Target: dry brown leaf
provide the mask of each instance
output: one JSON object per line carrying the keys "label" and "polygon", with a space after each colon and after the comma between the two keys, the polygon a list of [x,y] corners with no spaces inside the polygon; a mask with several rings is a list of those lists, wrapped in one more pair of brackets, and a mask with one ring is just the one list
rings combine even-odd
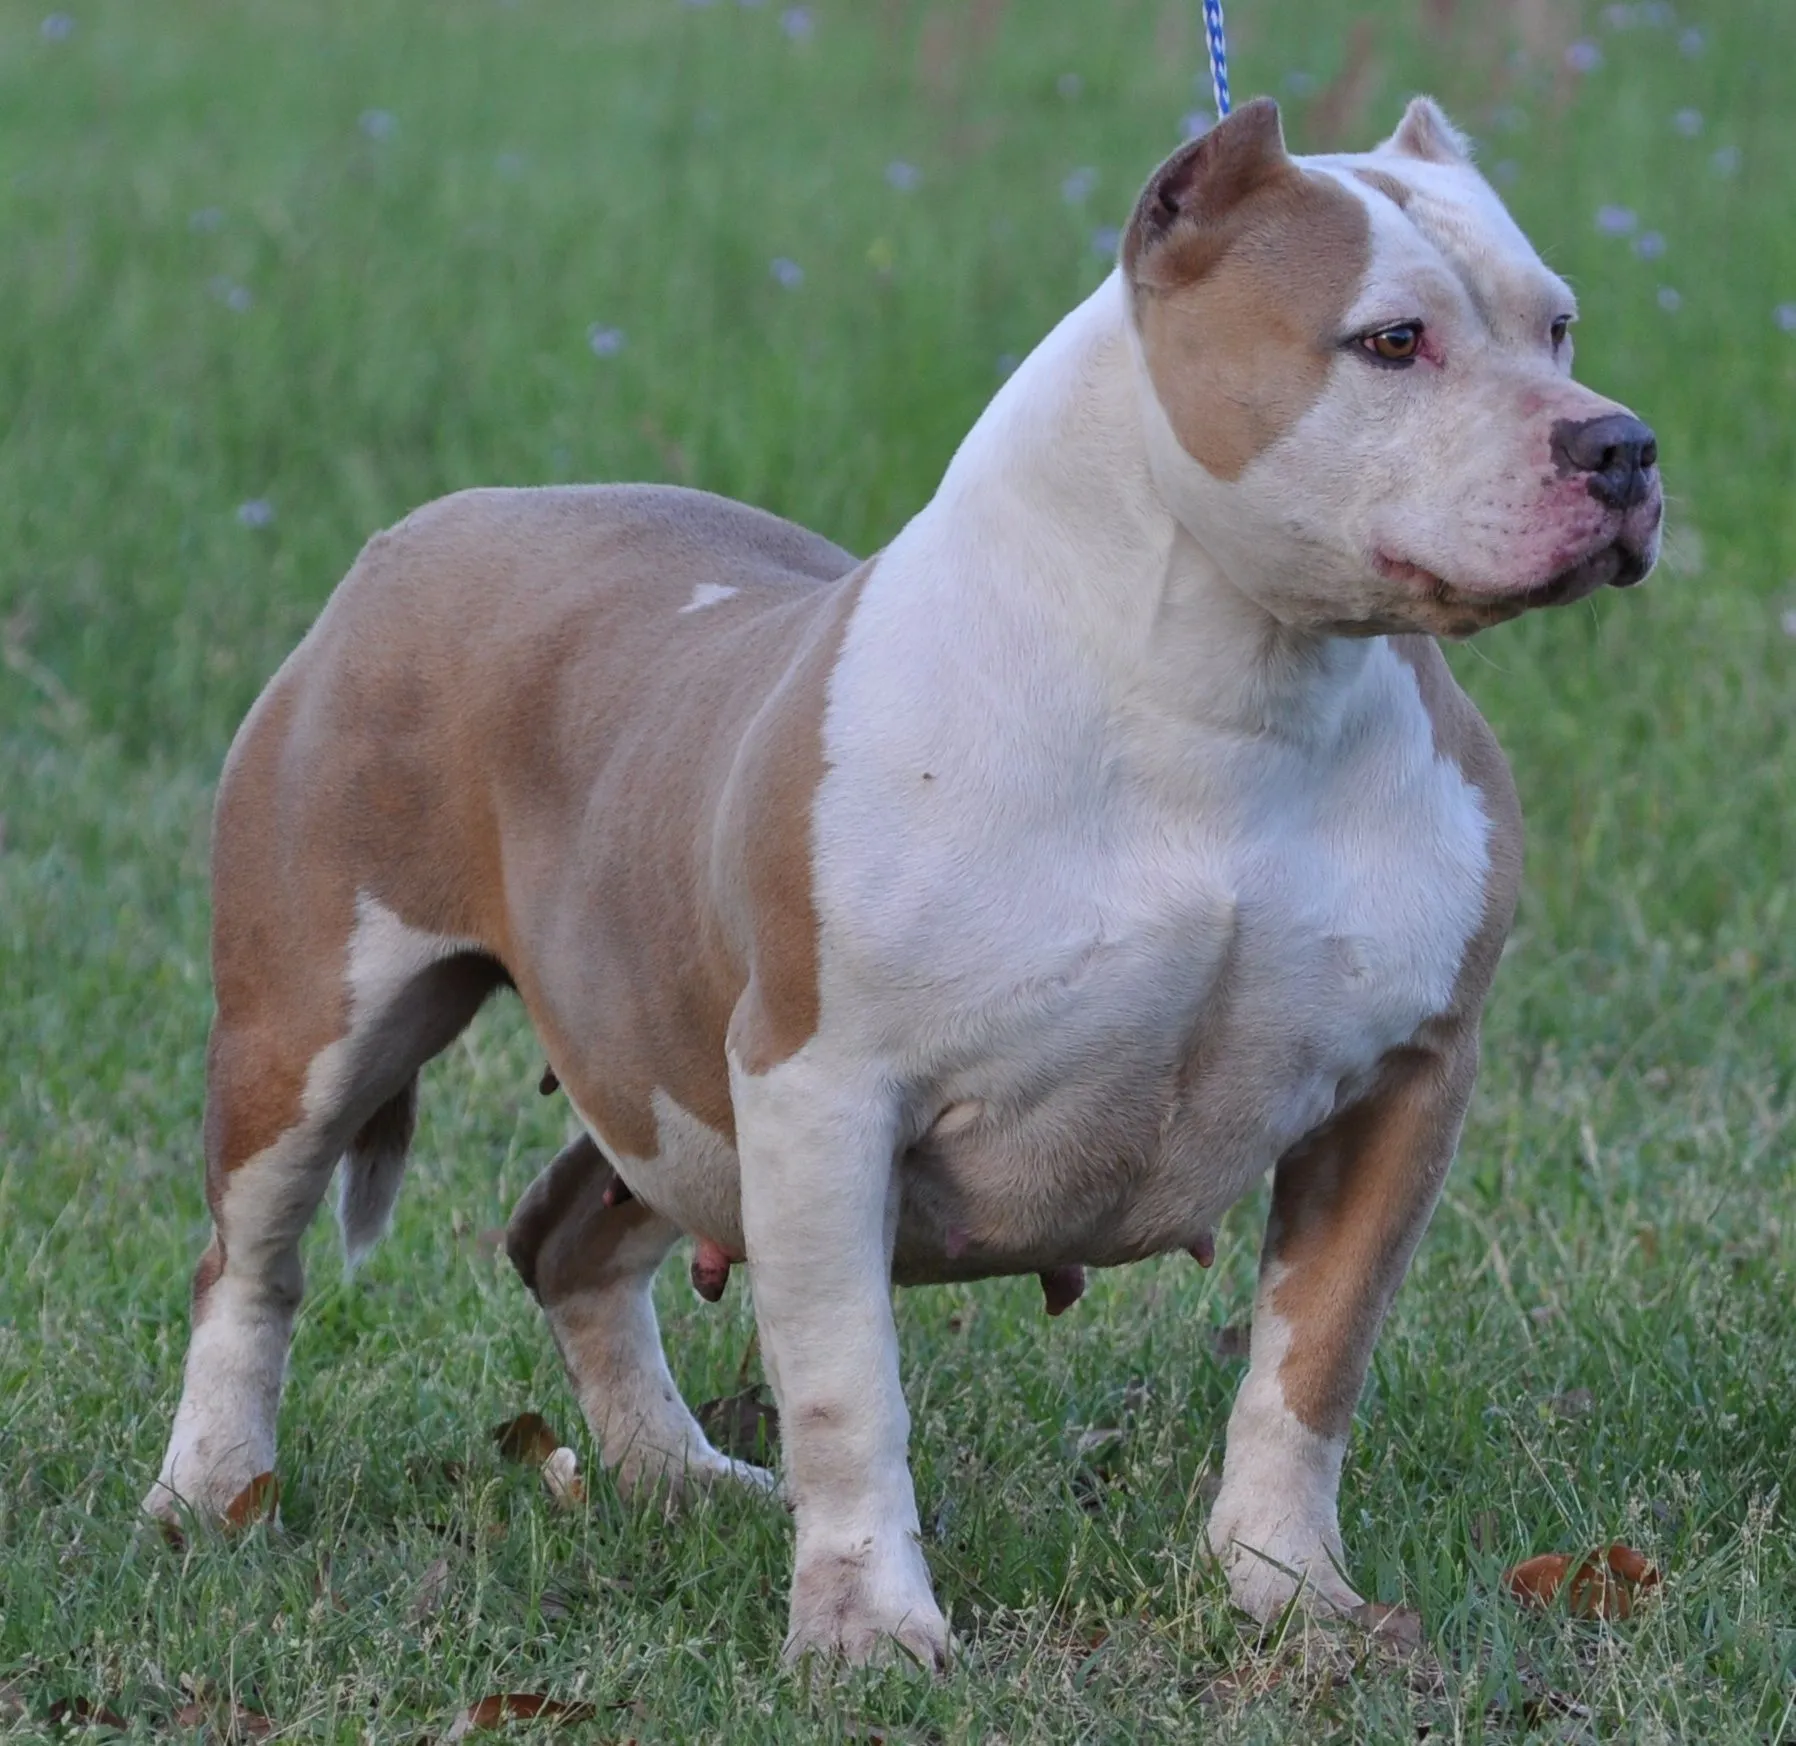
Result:
{"label": "dry brown leaf", "polygon": [[176,1728],[187,1730],[209,1728],[222,1740],[228,1742],[263,1739],[273,1732],[274,1724],[267,1716],[224,1700],[208,1702],[196,1701],[182,1706],[174,1712],[171,1721]]}
{"label": "dry brown leaf", "polygon": [[46,1721],[53,1726],[100,1726],[126,1732],[130,1726],[127,1721],[102,1703],[95,1703],[81,1697],[59,1700],[52,1704],[46,1714]]}
{"label": "dry brown leaf", "polygon": [[545,1486],[554,1502],[561,1508],[570,1510],[583,1506],[586,1501],[586,1491],[575,1451],[569,1447],[562,1447],[553,1451],[543,1463],[541,1470]]}
{"label": "dry brown leaf", "polygon": [[735,1459],[747,1462],[766,1463],[779,1446],[779,1415],[775,1406],[763,1400],[763,1385],[754,1385],[734,1395],[705,1402],[696,1409],[695,1417],[708,1438],[716,1448]]}
{"label": "dry brown leaf", "polygon": [[532,1411],[493,1427],[491,1435],[505,1459],[539,1467],[561,1446],[561,1441],[542,1416]]}
{"label": "dry brown leaf", "polygon": [[513,1720],[539,1720],[569,1725],[593,1719],[597,1711],[589,1703],[569,1703],[532,1693],[487,1695],[460,1713],[443,1738],[444,1743],[459,1741],[469,1733],[496,1729]]}
{"label": "dry brown leaf", "polygon": [[274,1473],[270,1471],[257,1475],[237,1495],[226,1508],[223,1521],[231,1528],[242,1529],[270,1520],[278,1509],[280,1490],[279,1482]]}
{"label": "dry brown leaf", "polygon": [[449,1579],[450,1571],[449,1559],[440,1556],[429,1565],[419,1581],[407,1614],[409,1622],[417,1625],[439,1608]]}
{"label": "dry brown leaf", "polygon": [[1574,1617],[1586,1619],[1628,1619],[1640,1597],[1660,1583],[1659,1573],[1639,1552],[1617,1541],[1604,1552],[1592,1552],[1572,1569],[1573,1559],[1566,1554],[1543,1554],[1524,1561],[1505,1573],[1504,1582],[1512,1596],[1523,1605],[1543,1609],[1552,1605],[1564,1587],[1567,1597],[1567,1611]]}
{"label": "dry brown leaf", "polygon": [[1422,1648],[1424,1638],[1423,1623],[1419,1613],[1403,1607],[1373,1601],[1362,1603],[1348,1615],[1378,1643],[1402,1654],[1413,1654]]}

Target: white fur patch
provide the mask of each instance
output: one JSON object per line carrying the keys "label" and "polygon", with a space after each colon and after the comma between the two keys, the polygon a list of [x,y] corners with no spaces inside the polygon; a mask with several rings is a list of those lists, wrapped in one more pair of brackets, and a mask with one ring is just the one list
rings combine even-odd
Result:
{"label": "white fur patch", "polygon": [[1251,1366],[1230,1415],[1222,1484],[1205,1530],[1210,1548],[1223,1563],[1235,1603],[1264,1622],[1282,1610],[1303,1582],[1308,1597],[1345,1612],[1361,1603],[1343,1574],[1337,1497],[1345,1440],[1320,1436],[1301,1421],[1286,1403],[1278,1371],[1290,1346],[1290,1327],[1269,1306],[1283,1272],[1274,1264],[1263,1277],[1253,1314]]}
{"label": "white fur patch", "polygon": [[739,590],[732,586],[709,583],[699,583],[695,587],[691,598],[688,603],[677,610],[683,615],[697,611],[735,596]]}

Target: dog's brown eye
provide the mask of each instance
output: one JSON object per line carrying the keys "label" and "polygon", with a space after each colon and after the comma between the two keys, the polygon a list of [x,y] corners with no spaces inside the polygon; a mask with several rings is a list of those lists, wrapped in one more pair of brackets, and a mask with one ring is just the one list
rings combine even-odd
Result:
{"label": "dog's brown eye", "polygon": [[1405,363],[1413,360],[1419,352],[1423,329],[1419,323],[1406,322],[1396,324],[1368,335],[1362,340],[1362,345],[1377,358],[1389,363]]}
{"label": "dog's brown eye", "polygon": [[1567,337],[1570,323],[1570,317],[1562,315],[1553,320],[1550,330],[1550,336],[1553,349],[1557,351]]}

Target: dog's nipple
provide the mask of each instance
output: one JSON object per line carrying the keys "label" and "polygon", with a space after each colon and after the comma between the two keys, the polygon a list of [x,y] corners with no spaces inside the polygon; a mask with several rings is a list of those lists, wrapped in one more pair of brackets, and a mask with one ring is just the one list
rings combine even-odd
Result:
{"label": "dog's nipple", "polygon": [[1188,1253],[1203,1267],[1207,1269],[1213,1265],[1215,1257],[1214,1231],[1206,1231],[1188,1248]]}
{"label": "dog's nipple", "polygon": [[1038,1276],[1043,1290],[1045,1311],[1050,1318],[1060,1315],[1083,1295],[1086,1285],[1085,1269],[1081,1266],[1073,1265],[1044,1270]]}
{"label": "dog's nipple", "polygon": [[719,1302],[724,1295],[733,1263],[732,1258],[722,1245],[711,1239],[698,1239],[690,1271],[691,1283],[699,1296],[709,1302]]}

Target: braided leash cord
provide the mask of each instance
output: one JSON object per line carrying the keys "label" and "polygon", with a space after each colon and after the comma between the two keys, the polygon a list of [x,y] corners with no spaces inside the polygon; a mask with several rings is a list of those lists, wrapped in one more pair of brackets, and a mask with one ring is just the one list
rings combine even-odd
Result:
{"label": "braided leash cord", "polygon": [[1203,0],[1203,14],[1213,90],[1218,118],[1226,117],[1230,112],[1230,103],[1222,0]]}

